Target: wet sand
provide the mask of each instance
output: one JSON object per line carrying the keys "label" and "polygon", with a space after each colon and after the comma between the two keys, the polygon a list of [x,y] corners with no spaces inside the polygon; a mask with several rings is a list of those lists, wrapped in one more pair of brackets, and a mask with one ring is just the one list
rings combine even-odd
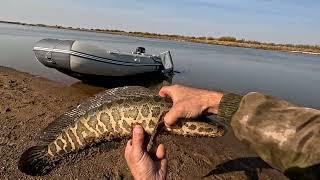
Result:
{"label": "wet sand", "polygon": [[[57,117],[66,111],[74,107],[78,104],[84,101],[93,94],[103,90],[103,88],[93,88],[89,86],[82,88],[75,86],[68,87],[46,79],[25,73],[19,72],[10,68],[0,67],[0,160],[0,175],[1,179],[31,179],[36,178],[21,173],[17,168],[17,163],[22,152],[31,146],[35,144],[34,140],[38,133]],[[157,139],[157,143],[162,143],[166,145],[169,164],[168,179],[217,179],[286,179],[283,175],[277,171],[271,168],[235,139],[230,130],[224,137],[218,138],[192,138],[161,134]],[[124,146],[126,140],[115,143],[103,143],[82,151],[80,153],[72,154],[63,159],[61,163],[48,175],[41,177],[35,177],[38,179],[131,179],[124,157]]]}

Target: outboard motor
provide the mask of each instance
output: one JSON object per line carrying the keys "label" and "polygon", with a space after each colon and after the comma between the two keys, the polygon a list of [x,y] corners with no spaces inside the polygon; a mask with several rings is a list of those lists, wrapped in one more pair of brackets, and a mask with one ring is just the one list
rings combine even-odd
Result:
{"label": "outboard motor", "polygon": [[144,54],[146,52],[144,47],[137,47],[135,53],[136,54]]}

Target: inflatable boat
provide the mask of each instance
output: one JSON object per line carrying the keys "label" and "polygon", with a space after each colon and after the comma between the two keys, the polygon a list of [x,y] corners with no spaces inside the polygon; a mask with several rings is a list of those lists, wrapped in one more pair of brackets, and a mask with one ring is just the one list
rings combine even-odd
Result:
{"label": "inflatable boat", "polygon": [[139,46],[133,53],[124,53],[111,51],[79,41],[75,40],[44,39],[37,42],[33,49],[37,60],[44,65],[48,67],[57,69],[57,70],[66,74],[77,78],[85,76],[90,76],[94,75],[101,76],[129,76],[147,73],[173,73],[173,64],[171,55],[169,50],[158,55],[151,55],[145,54],[145,48]]}

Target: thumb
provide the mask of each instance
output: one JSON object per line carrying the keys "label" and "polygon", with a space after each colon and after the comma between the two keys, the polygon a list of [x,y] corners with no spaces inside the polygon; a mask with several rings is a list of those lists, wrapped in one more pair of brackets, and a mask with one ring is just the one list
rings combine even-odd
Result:
{"label": "thumb", "polygon": [[143,128],[139,125],[135,125],[133,130],[132,145],[132,153],[139,159],[143,156],[144,150],[143,152],[144,136],[144,132]]}
{"label": "thumb", "polygon": [[179,108],[181,106],[177,106],[175,103],[169,111],[168,111],[164,117],[164,121],[166,126],[168,127],[174,125],[178,120],[180,118],[184,116],[183,109]]}

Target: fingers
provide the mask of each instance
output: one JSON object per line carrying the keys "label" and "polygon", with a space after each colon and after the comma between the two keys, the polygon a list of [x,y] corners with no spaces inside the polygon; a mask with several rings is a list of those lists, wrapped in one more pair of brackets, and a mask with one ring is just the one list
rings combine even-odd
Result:
{"label": "fingers", "polygon": [[125,150],[125,158],[127,162],[129,168],[132,174],[135,179],[156,179],[157,176],[162,179],[166,179],[167,167],[167,162],[165,149],[164,145],[160,144],[157,149],[156,154],[157,159],[153,160],[150,156],[144,149],[144,131],[142,127],[137,124],[133,129],[133,133],[132,140],[128,140]]}
{"label": "fingers", "polygon": [[169,127],[175,124],[179,117],[181,117],[182,114],[181,111],[178,111],[178,107],[180,107],[176,105],[175,100],[176,98],[174,94],[175,92],[175,88],[179,87],[177,86],[179,85],[175,85],[171,86],[165,86],[160,89],[159,94],[161,97],[165,97],[169,96],[172,100],[173,101],[173,105],[169,112],[164,116],[164,121],[166,126]]}
{"label": "fingers", "polygon": [[165,146],[162,144],[160,144],[157,149],[156,153],[156,157],[160,160],[164,159],[166,155],[166,153]]}
{"label": "fingers", "polygon": [[174,105],[173,105],[171,109],[166,114],[164,117],[164,121],[166,126],[169,127],[175,124],[178,120],[180,118],[184,116],[184,112],[181,106],[180,106],[176,104]]}
{"label": "fingers", "polygon": [[161,165],[160,170],[161,170],[164,177],[166,177],[168,164],[168,160],[166,159],[162,159],[160,162],[160,167]]}
{"label": "fingers", "polygon": [[162,172],[165,178],[167,171],[167,164],[168,162],[166,158],[166,153],[165,146],[162,144],[160,144],[157,149],[156,154],[157,157],[160,162],[160,169]]}
{"label": "fingers", "polygon": [[160,89],[159,93],[159,96],[164,97],[168,96],[172,97],[172,93],[170,89],[171,89],[171,86],[164,86]]}

